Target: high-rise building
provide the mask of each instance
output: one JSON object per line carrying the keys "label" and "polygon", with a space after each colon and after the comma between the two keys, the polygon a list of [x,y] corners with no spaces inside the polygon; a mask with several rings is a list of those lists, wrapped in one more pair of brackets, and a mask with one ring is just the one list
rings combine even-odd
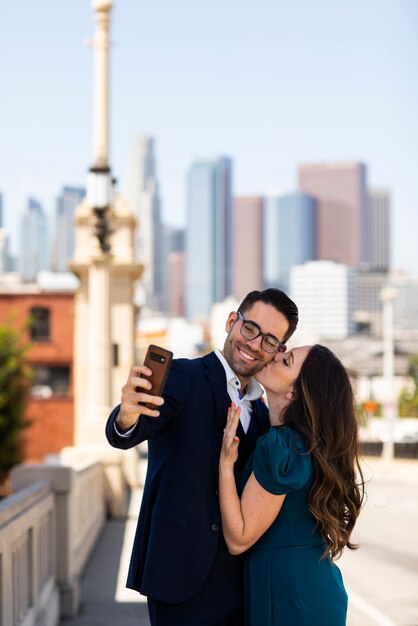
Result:
{"label": "high-rise building", "polygon": [[30,282],[35,280],[38,272],[48,269],[49,265],[48,242],[48,230],[47,217],[40,202],[29,196],[26,208],[22,214],[21,219],[20,264],[22,279],[26,282]]}
{"label": "high-rise building", "polygon": [[390,193],[386,190],[379,190],[369,190],[368,197],[369,231],[369,266],[371,271],[388,271],[391,264],[390,235]]}
{"label": "high-rise building", "polygon": [[85,189],[76,187],[64,186],[56,202],[56,206],[54,228],[54,235],[52,247],[52,252],[51,267],[53,271],[60,272],[68,272],[68,262],[73,258],[75,245],[75,225],[74,218],[75,210],[85,195],[86,193]]}
{"label": "high-rise building", "polygon": [[357,325],[357,331],[369,334],[373,336],[381,336],[382,332],[382,316],[383,304],[381,298],[381,293],[388,281],[387,273],[382,271],[366,271],[362,270],[357,273],[356,282],[355,311],[355,318]]}
{"label": "high-rise building", "polygon": [[212,304],[223,301],[232,291],[232,177],[232,163],[229,158],[221,157],[216,159],[198,160],[193,163],[188,174],[187,226],[186,241],[186,314],[189,319],[209,315]]}
{"label": "high-rise building", "polygon": [[[162,281],[162,291],[160,301],[160,310],[171,315],[180,316],[184,316],[184,293],[185,286],[184,269],[185,231],[183,228],[176,228],[162,223],[161,261],[161,264],[164,263],[161,273]],[[176,306],[176,313],[173,313],[172,307],[173,299],[177,302],[183,301],[182,307]],[[181,296],[177,293],[181,290]],[[177,312],[181,309],[183,313]]]}
{"label": "high-rise building", "polygon": [[315,258],[315,202],[311,196],[298,192],[294,192],[278,196],[271,195],[266,197],[264,202],[263,251],[264,260],[263,265],[264,287],[277,287],[287,292],[289,288],[289,275],[291,267],[295,265],[300,265]]}
{"label": "high-rise building", "polygon": [[342,264],[331,261],[312,261],[300,266],[293,266],[290,271],[290,297],[297,303],[300,317],[299,328],[303,331],[309,331],[315,333],[319,338],[342,339],[355,332],[354,312],[355,302],[355,285],[356,270]]}
{"label": "high-rise building", "polygon": [[234,242],[233,251],[233,294],[240,302],[250,291],[263,289],[263,234],[262,230],[263,220],[263,198],[259,196],[250,196],[246,197],[235,197],[233,203]]}
{"label": "high-rise building", "polygon": [[13,259],[10,252],[10,240],[8,234],[4,228],[0,228],[0,273],[3,273],[13,271],[14,268]]}
{"label": "high-rise building", "polygon": [[366,169],[365,164],[355,162],[351,163],[299,165],[299,189],[313,197],[316,201],[316,258],[321,260],[334,260],[355,267],[368,267],[370,253],[368,232],[369,226],[366,181]]}
{"label": "high-rise building", "polygon": [[404,336],[410,338],[418,336],[418,280],[417,276],[404,273],[398,273],[391,276],[390,285],[395,289],[395,297],[393,303],[394,330],[398,337]]}
{"label": "high-rise building", "polygon": [[171,252],[168,256],[168,275],[169,279],[168,302],[168,312],[171,317],[185,317],[185,292],[184,288],[185,280],[185,255],[184,251],[179,251],[177,252]]}
{"label": "high-rise building", "polygon": [[141,301],[149,308],[155,310],[161,310],[163,287],[164,259],[162,245],[161,205],[156,171],[155,158],[154,139],[150,136],[139,134],[133,139],[128,167],[127,198],[134,211],[139,223],[136,233],[136,256],[144,265],[144,270],[141,280]]}

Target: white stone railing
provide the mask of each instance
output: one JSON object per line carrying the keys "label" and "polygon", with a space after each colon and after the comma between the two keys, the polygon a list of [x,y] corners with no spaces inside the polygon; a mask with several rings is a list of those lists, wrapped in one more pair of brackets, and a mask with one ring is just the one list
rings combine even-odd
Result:
{"label": "white stone railing", "polygon": [[43,622],[46,626],[58,624],[59,615],[59,594],[56,582],[56,574],[55,507],[54,496],[47,482],[36,482],[0,502],[0,626],[28,626]]}
{"label": "white stone railing", "polygon": [[11,477],[13,495],[0,502],[0,626],[57,626],[60,617],[71,617],[78,614],[80,599],[80,578],[88,558],[96,542],[105,520],[104,471],[100,461],[81,466],[71,467],[44,465],[21,465],[13,470]]}

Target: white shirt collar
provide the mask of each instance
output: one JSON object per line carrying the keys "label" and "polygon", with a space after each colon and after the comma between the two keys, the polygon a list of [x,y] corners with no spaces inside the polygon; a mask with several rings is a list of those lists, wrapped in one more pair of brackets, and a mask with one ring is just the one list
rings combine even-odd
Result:
{"label": "white shirt collar", "polygon": [[[252,377],[251,377],[247,386],[246,389],[245,399],[251,401],[257,400],[263,395],[264,391],[263,387]],[[216,355],[219,359],[225,371],[227,383],[234,383],[239,380],[236,374],[232,369],[219,349],[215,350]]]}

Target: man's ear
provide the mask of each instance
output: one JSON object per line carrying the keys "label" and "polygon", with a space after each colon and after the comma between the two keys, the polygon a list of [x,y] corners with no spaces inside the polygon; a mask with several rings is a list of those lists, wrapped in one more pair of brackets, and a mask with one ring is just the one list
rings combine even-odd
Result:
{"label": "man's ear", "polygon": [[229,333],[233,326],[237,318],[237,313],[233,311],[229,313],[226,323],[225,328],[226,332]]}

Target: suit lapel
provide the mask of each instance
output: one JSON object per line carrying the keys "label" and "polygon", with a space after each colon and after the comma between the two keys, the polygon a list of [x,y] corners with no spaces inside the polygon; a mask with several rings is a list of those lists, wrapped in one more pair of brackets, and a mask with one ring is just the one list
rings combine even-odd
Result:
{"label": "suit lapel", "polygon": [[227,412],[231,402],[228,394],[225,371],[220,361],[214,352],[212,352],[201,359],[205,369],[205,373],[212,388],[214,394],[216,409],[215,421],[214,425],[215,429],[215,433],[222,433],[226,423]]}
{"label": "suit lapel", "polygon": [[249,427],[248,432],[257,437],[258,435],[261,431],[262,430],[260,422],[260,417],[258,409],[258,403],[254,401],[251,403],[252,407],[252,416]]}

